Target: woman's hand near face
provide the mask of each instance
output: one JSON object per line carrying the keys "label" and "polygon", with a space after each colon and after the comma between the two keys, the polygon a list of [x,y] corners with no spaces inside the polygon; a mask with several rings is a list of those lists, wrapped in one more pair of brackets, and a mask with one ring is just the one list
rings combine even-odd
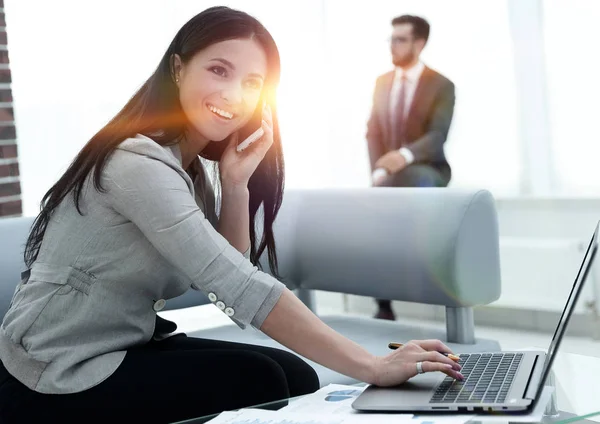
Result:
{"label": "woman's hand near face", "polygon": [[250,145],[246,150],[239,152],[236,149],[237,145],[244,140],[238,140],[237,132],[232,136],[230,141],[223,154],[219,163],[219,168],[222,186],[239,186],[246,187],[250,178],[255,171],[262,160],[273,143],[273,127],[271,109],[267,104],[263,110],[262,128],[264,132],[263,136],[258,140]]}

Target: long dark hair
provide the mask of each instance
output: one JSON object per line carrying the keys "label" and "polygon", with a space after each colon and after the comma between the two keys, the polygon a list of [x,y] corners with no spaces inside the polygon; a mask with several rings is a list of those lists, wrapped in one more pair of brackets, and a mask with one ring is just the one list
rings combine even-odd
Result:
{"label": "long dark hair", "polygon": [[[253,39],[261,45],[267,56],[268,68],[262,96],[270,102],[273,116],[273,144],[248,182],[251,250],[250,260],[260,268],[259,259],[266,247],[271,273],[278,275],[277,259],[272,226],[282,202],[284,181],[284,166],[280,135],[274,99],[274,91],[279,81],[280,69],[280,59],[277,47],[269,32],[254,18],[243,12],[224,7],[212,7],[191,18],[177,33],[153,74],[135,94],[118,114],[85,145],[62,176],[44,196],[41,202],[41,211],[34,222],[27,241],[24,254],[25,263],[30,267],[37,258],[46,228],[53,213],[64,198],[72,193],[77,210],[81,215],[80,198],[87,176],[93,171],[93,182],[96,190],[104,192],[100,179],[103,168],[109,156],[123,140],[139,134],[146,135],[161,145],[172,144],[184,136],[188,123],[180,105],[178,89],[174,82],[173,55],[178,54],[185,64],[198,52],[215,43],[232,39]],[[200,155],[207,159],[218,162],[229,140],[210,142]],[[263,208],[263,229],[260,243],[256,239],[256,216],[261,204]]]}

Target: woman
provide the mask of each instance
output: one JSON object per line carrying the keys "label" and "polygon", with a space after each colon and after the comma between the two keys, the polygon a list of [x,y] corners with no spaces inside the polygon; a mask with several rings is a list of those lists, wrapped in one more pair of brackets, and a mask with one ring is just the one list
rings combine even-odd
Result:
{"label": "woman", "polygon": [[[175,324],[157,318],[156,312],[164,307],[165,299],[176,297],[192,287],[202,291],[241,328],[252,325],[303,356],[362,381],[382,385],[398,384],[415,375],[420,361],[425,372],[440,371],[460,379],[459,366],[437,351],[450,352],[440,341],[417,341],[384,357],[376,357],[326,326],[276,279],[257,269],[258,259],[267,248],[271,271],[278,272],[272,226],[281,202],[283,187],[283,160],[276,114],[271,100],[279,78],[279,55],[272,37],[258,21],[244,13],[219,6],[200,13],[181,28],[154,73],[117,116],[88,142],[62,177],[45,196],[26,245],[25,258],[30,270],[24,274],[0,330],[0,413],[6,422],[82,418],[85,422],[135,416],[139,421],[170,422],[316,391],[319,384],[314,370],[293,354],[270,348],[191,338],[181,335],[169,336]],[[220,188],[219,217],[215,211],[215,197],[200,157],[218,162]],[[241,135],[254,131],[260,125],[265,135],[242,153],[235,150]],[[264,213],[262,240],[255,240],[254,223],[260,205]]]}

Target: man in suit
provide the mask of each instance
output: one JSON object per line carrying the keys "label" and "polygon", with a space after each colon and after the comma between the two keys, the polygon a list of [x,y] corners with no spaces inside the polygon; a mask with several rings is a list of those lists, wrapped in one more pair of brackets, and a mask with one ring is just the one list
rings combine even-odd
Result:
{"label": "man in suit", "polygon": [[[420,55],[428,40],[430,27],[426,20],[418,16],[404,15],[392,19],[391,53],[395,70],[380,76],[377,80],[374,93],[372,111],[367,126],[367,138],[372,174],[372,186],[397,187],[446,187],[451,179],[451,170],[444,153],[444,146],[452,119],[455,100],[454,84],[444,76],[424,65],[420,59]],[[390,300],[378,300],[379,309],[375,318],[395,320]]]}

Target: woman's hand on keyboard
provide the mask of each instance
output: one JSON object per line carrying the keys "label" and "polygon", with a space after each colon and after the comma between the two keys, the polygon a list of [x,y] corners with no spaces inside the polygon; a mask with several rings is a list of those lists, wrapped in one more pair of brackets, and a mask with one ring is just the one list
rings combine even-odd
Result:
{"label": "woman's hand on keyboard", "polygon": [[438,371],[458,380],[463,380],[463,376],[459,371],[462,367],[442,353],[453,353],[445,344],[438,340],[413,340],[385,356],[377,358],[375,378],[374,384],[380,386],[392,386],[400,384],[417,375],[419,369],[417,363],[421,363],[420,367],[424,373]]}

